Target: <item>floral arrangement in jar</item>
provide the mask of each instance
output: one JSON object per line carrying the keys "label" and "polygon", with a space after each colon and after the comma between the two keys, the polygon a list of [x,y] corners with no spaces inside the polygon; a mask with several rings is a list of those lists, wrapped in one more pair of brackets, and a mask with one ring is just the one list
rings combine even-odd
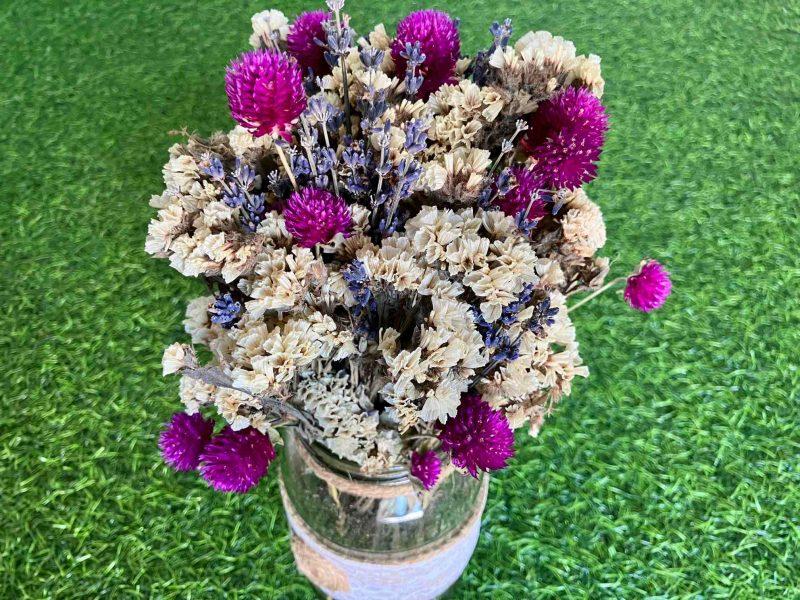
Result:
{"label": "floral arrangement in jar", "polygon": [[[610,262],[597,254],[607,240],[602,213],[582,187],[595,178],[609,120],[602,102],[604,84],[597,55],[579,55],[571,42],[543,31],[525,33],[512,42],[511,21],[491,25],[491,45],[472,57],[462,56],[458,20],[436,10],[421,10],[402,19],[392,36],[382,24],[360,37],[353,29],[340,0],[328,0],[326,10],[302,13],[292,23],[278,10],[253,15],[252,48],[231,62],[224,77],[234,129],[205,139],[192,135],[172,148],[164,171],[165,191],[150,201],[159,212],[149,227],[145,251],[165,260],[182,275],[203,279],[209,293],[188,302],[185,325],[191,344],[173,343],[164,353],[163,374],[179,374],[182,411],[175,414],[159,439],[165,461],[179,472],[196,470],[216,491],[244,493],[260,483],[276,456],[279,428],[287,427],[368,475],[400,466],[408,470],[421,494],[436,487],[445,469],[471,476],[505,467],[514,452],[514,430],[526,425],[534,436],[575,379],[587,375],[569,312],[621,280],[604,285]],[[657,261],[647,259],[626,282],[624,298],[633,308],[646,312],[662,306],[670,292],[669,274]],[[577,304],[570,297],[588,292]]]}

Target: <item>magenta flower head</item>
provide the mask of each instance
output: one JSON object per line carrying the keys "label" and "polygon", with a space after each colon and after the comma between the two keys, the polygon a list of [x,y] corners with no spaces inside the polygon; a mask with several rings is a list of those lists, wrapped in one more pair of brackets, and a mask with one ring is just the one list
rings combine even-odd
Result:
{"label": "magenta flower head", "polygon": [[400,54],[405,51],[407,43],[420,43],[421,52],[425,55],[425,59],[419,69],[419,73],[424,79],[419,93],[424,100],[443,85],[454,81],[456,63],[460,55],[460,40],[457,24],[448,14],[435,10],[422,10],[411,13],[398,24],[396,38],[392,44],[391,50],[397,73],[401,79],[407,68],[407,60]]}
{"label": "magenta flower head", "polygon": [[432,451],[427,451],[421,453],[413,452],[411,458],[411,467],[410,471],[412,475],[420,480],[426,490],[432,489],[436,484],[439,478],[441,471],[441,461],[436,452]]}
{"label": "magenta flower head", "polygon": [[536,169],[541,172],[547,183],[556,188],[574,189],[596,177],[597,167],[608,125],[608,118],[599,99],[584,88],[568,88],[541,104],[531,118],[529,129],[521,144],[522,150],[538,160]]}
{"label": "magenta flower head", "polygon": [[[517,164],[510,169],[516,181],[516,185],[504,195],[499,195],[493,203],[508,216],[514,217],[522,211],[528,210],[527,221],[536,220],[546,216],[548,212],[546,204],[539,193],[547,189],[545,178],[539,171],[527,169]],[[535,193],[537,197],[531,202]]]}
{"label": "magenta flower head", "polygon": [[637,272],[629,277],[624,292],[624,298],[631,307],[642,312],[648,312],[662,307],[671,292],[671,282],[668,271],[659,263],[654,260],[643,261]]}
{"label": "magenta flower head", "polygon": [[283,53],[270,50],[253,50],[245,53],[231,63],[226,72],[226,91],[232,116],[241,125],[257,137],[265,135],[280,135],[288,139],[291,125],[300,115],[306,106],[306,95],[303,85],[302,71],[296,60]]}
{"label": "magenta flower head", "polygon": [[302,247],[310,248],[318,244],[324,244],[330,242],[338,232],[348,235],[352,224],[352,217],[345,200],[323,189],[308,187],[292,194],[288,200],[283,211],[287,229]]}
{"label": "magenta flower head", "polygon": [[174,414],[159,438],[159,446],[165,462],[177,471],[189,471],[197,468],[200,455],[213,434],[214,423],[213,419],[205,419],[199,412],[191,415],[184,412],[179,412]]}
{"label": "magenta flower head", "polygon": [[437,425],[443,450],[450,452],[453,464],[460,468],[466,468],[473,477],[477,477],[478,468],[487,471],[505,468],[507,460],[513,456],[514,437],[510,425],[501,411],[495,410],[477,394],[467,394],[462,397],[456,416],[451,418],[443,425]]}
{"label": "magenta flower head", "polygon": [[208,443],[200,457],[200,474],[216,491],[244,493],[254,487],[267,472],[269,464],[275,457],[275,451],[268,436],[251,427],[236,432],[227,426]]}
{"label": "magenta flower head", "polygon": [[287,37],[287,47],[290,54],[296,58],[304,74],[309,69],[313,70],[315,76],[322,76],[331,72],[331,68],[325,59],[323,47],[317,44],[316,40],[325,41],[325,34],[323,24],[331,18],[331,14],[324,11],[311,11],[300,14],[292,25]]}

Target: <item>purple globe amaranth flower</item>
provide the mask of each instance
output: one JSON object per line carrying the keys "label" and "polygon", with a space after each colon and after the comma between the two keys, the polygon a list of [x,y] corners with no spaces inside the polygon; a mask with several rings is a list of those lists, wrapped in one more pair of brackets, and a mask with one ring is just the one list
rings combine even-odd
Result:
{"label": "purple globe amaranth flower", "polygon": [[426,99],[443,85],[455,81],[455,67],[460,55],[460,40],[457,24],[448,14],[435,10],[422,10],[411,13],[398,24],[396,37],[391,46],[392,57],[396,66],[396,72],[401,75],[406,72],[407,63],[406,58],[401,55],[405,50],[407,43],[419,42],[421,50],[426,57],[418,71],[425,78],[419,92],[422,98]]}
{"label": "purple globe amaranth flower", "polygon": [[531,117],[529,129],[521,144],[521,149],[537,160],[536,169],[551,187],[573,189],[596,178],[597,166],[608,125],[608,119],[603,106],[598,98],[583,88],[568,88],[542,103]]}
{"label": "purple globe amaranth flower", "polygon": [[420,453],[413,452],[411,458],[411,467],[410,471],[412,475],[420,480],[426,490],[432,489],[436,484],[440,476],[441,470],[441,460],[435,451],[428,451]]}
{"label": "purple globe amaranth flower", "polygon": [[323,47],[318,44],[315,40],[325,41],[326,37],[323,24],[331,18],[331,14],[323,11],[304,12],[298,16],[290,28],[287,38],[287,48],[289,53],[296,58],[304,73],[309,69],[313,70],[315,76],[322,76],[331,72],[331,68],[325,59]]}
{"label": "purple globe amaranth flower", "polygon": [[[510,169],[517,183],[504,195],[499,195],[493,203],[508,216],[514,217],[519,213],[526,210],[533,194],[539,194],[543,190],[547,190],[546,178],[539,172],[517,165]],[[539,196],[531,203],[526,220],[536,220],[548,215],[546,202]]]}
{"label": "purple globe amaranth flower", "polygon": [[251,427],[236,432],[227,426],[208,443],[200,456],[200,474],[217,491],[240,493],[245,493],[255,486],[267,472],[269,464],[275,457],[275,451],[268,436]]}
{"label": "purple globe amaranth flower", "polygon": [[231,63],[226,72],[226,91],[232,116],[241,125],[250,131],[254,136],[278,135],[290,140],[289,131],[292,123],[299,117],[306,105],[306,95],[303,85],[302,70],[295,60],[284,53],[271,50],[253,50],[245,53]]}
{"label": "purple globe amaranth flower", "polygon": [[624,298],[631,307],[642,312],[648,312],[662,307],[671,292],[671,282],[668,271],[659,263],[655,260],[643,261],[638,271],[629,277],[624,292]]}
{"label": "purple globe amaranth flower", "polygon": [[323,189],[308,187],[293,193],[288,200],[283,211],[287,229],[301,246],[310,248],[318,244],[324,244],[330,242],[338,232],[348,235],[352,224],[352,216],[345,200]]}
{"label": "purple globe amaranth flower", "polygon": [[479,469],[486,471],[502,469],[513,455],[514,436],[509,423],[501,411],[495,410],[477,394],[467,394],[462,397],[456,416],[451,418],[443,425],[437,424],[439,431],[438,436],[442,444],[442,449],[450,453],[453,464],[460,468],[465,468],[475,478]]}
{"label": "purple globe amaranth flower", "polygon": [[199,463],[201,453],[213,435],[214,419],[205,419],[199,412],[191,415],[184,412],[178,412],[173,415],[170,421],[159,437],[159,446],[165,462],[177,471],[188,471],[196,469]]}

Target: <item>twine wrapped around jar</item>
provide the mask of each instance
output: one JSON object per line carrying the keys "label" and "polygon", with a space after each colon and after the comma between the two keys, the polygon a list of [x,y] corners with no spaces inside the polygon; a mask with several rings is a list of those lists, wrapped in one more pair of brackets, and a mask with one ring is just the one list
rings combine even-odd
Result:
{"label": "twine wrapped around jar", "polygon": [[388,593],[398,598],[431,599],[445,592],[458,578],[468,563],[477,542],[488,489],[488,475],[477,480],[450,470],[443,474],[437,487],[427,493],[417,493],[405,472],[366,477],[355,469],[350,473],[331,468],[320,456],[318,449],[309,447],[297,434],[288,435],[280,481],[281,496],[292,533],[292,548],[298,568],[320,591],[335,599],[385,599]]}

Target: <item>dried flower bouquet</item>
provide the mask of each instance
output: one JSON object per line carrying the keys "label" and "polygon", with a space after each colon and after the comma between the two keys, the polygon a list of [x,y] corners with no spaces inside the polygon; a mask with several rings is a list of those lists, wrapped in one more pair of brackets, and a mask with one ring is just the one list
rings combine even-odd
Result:
{"label": "dried flower bouquet", "polygon": [[[235,129],[204,139],[194,136],[172,147],[164,171],[165,191],[150,202],[159,212],[149,227],[145,250],[187,276],[203,278],[210,292],[188,304],[185,325],[193,345],[206,347],[204,365],[191,345],[172,344],[163,357],[164,374],[180,373],[180,396],[186,410],[176,413],[159,439],[164,459],[177,470],[197,470],[217,490],[246,493],[265,475],[275,455],[276,428],[289,426],[369,473],[404,464],[426,490],[434,486],[446,462],[469,474],[503,468],[513,453],[513,430],[527,423],[533,436],[578,375],[586,377],[566,299],[575,293],[604,290],[609,261],[595,255],[607,239],[601,211],[581,187],[594,178],[609,120],[601,102],[604,86],[597,55],[577,55],[573,43],[543,31],[528,32],[513,43],[511,22],[493,24],[491,46],[473,57],[461,56],[458,22],[445,13],[424,9],[401,20],[393,37],[382,24],[360,38],[352,28],[340,0],[328,0],[327,11],[305,12],[291,22],[277,9],[253,15],[252,50],[235,59],[226,70],[225,85]],[[669,275],[656,261],[645,261],[627,283],[625,298],[631,306],[646,312],[662,305],[670,291]],[[216,435],[212,412],[227,423]]]}

